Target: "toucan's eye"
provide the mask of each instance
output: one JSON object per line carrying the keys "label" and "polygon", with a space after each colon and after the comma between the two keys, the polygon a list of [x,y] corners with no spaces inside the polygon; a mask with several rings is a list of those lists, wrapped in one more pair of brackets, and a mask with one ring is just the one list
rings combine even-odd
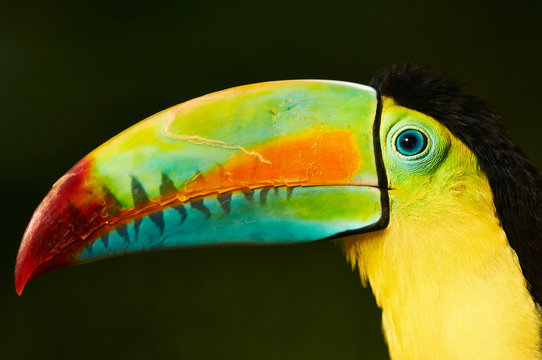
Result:
{"label": "toucan's eye", "polygon": [[423,152],[427,147],[428,142],[427,137],[424,133],[419,130],[415,129],[408,129],[400,133],[396,138],[395,145],[397,150],[401,155],[406,156],[414,156],[419,154]]}

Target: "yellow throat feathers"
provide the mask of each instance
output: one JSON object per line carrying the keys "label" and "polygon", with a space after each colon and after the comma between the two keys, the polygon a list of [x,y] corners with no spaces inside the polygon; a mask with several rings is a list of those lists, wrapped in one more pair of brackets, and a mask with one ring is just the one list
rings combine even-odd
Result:
{"label": "yellow throat feathers", "polygon": [[[461,195],[435,199],[433,209],[412,211],[401,190],[390,190],[392,214],[388,228],[382,231],[346,238],[343,243],[348,260],[358,268],[364,284],[370,283],[378,304],[383,309],[383,327],[392,360],[419,359],[541,359],[541,313],[529,293],[517,258],[496,218],[489,185],[486,179],[479,184],[477,203],[463,202]],[[435,197],[431,187],[418,188],[416,197]]]}

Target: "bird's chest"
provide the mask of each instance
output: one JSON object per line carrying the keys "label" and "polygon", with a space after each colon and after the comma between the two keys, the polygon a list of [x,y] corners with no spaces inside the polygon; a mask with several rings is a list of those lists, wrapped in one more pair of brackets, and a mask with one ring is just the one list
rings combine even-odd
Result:
{"label": "bird's chest", "polygon": [[511,249],[498,256],[499,260],[492,263],[489,269],[476,269],[476,266],[461,273],[459,269],[454,273],[449,273],[441,279],[427,279],[418,282],[412,275],[406,283],[389,288],[386,292],[388,299],[378,301],[383,306],[383,327],[390,350],[392,360],[419,359],[540,359],[542,355],[540,351],[541,341],[540,337],[541,317],[525,285],[525,281]]}

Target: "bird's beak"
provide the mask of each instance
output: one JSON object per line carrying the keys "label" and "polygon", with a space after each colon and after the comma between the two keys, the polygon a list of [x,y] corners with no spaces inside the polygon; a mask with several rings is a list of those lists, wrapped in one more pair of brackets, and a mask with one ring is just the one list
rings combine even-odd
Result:
{"label": "bird's beak", "polygon": [[20,294],[28,280],[51,270],[114,255],[155,249],[224,244],[298,243],[379,229],[387,226],[388,212],[387,187],[378,140],[379,106],[376,92],[371,88],[351,83],[316,80],[294,80],[249,85],[207,95],[165,110],[131,127],[87,155],[56,183],[34,213],[25,233],[18,253],[15,274],[16,291]]}

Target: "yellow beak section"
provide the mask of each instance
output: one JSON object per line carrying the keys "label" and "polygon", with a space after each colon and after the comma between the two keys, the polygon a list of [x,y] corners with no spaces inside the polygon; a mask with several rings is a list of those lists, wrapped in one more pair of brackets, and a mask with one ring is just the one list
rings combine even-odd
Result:
{"label": "yellow beak section", "polygon": [[351,83],[317,80],[295,80],[263,83],[239,87],[203,96],[163,111],[139,123],[115,137],[85,157],[56,184],[36,211],[25,234],[18,256],[16,271],[16,285],[19,292],[29,279],[52,269],[114,255],[151,249],[220,244],[307,242],[353,232],[362,232],[386,227],[387,221],[387,196],[378,140],[379,111],[376,92],[371,88]]}

